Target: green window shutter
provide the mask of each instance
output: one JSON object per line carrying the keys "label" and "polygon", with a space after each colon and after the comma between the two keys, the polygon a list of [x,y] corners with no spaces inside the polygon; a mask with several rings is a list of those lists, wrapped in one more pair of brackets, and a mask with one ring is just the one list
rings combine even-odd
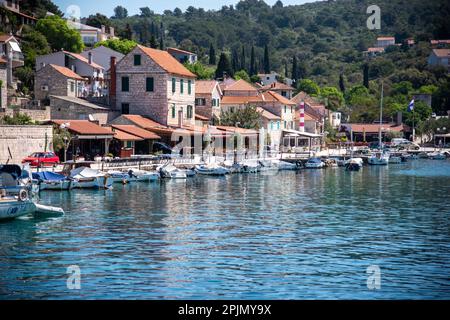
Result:
{"label": "green window shutter", "polygon": [[213,107],[216,106],[216,100],[214,99],[212,99],[212,105]]}
{"label": "green window shutter", "polygon": [[172,113],[171,117],[172,115],[172,118],[175,118],[176,114],[175,106],[173,105],[171,109]]}
{"label": "green window shutter", "polygon": [[129,90],[129,77],[122,77],[121,81],[122,85],[122,91],[124,92],[128,92]]}
{"label": "green window shutter", "polygon": [[134,65],[136,66],[140,66],[141,64],[141,55],[139,54],[135,54],[134,57]]}
{"label": "green window shutter", "polygon": [[190,95],[192,91],[191,88],[192,90],[191,85],[192,87],[192,81],[190,80],[188,80],[188,94]]}
{"label": "green window shutter", "polygon": [[152,77],[147,77],[146,80],[146,91],[149,92],[153,92],[154,90],[154,78]]}
{"label": "green window shutter", "polygon": [[175,93],[176,89],[176,78],[172,78],[172,93]]}
{"label": "green window shutter", "polygon": [[183,94],[184,90],[184,80],[182,79],[180,79],[180,93]]}

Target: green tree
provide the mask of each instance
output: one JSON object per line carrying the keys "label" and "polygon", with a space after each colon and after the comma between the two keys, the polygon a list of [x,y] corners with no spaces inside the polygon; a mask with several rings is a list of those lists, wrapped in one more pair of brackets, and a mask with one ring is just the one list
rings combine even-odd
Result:
{"label": "green tree", "polygon": [[22,32],[22,37],[21,48],[24,55],[25,61],[25,66],[28,67],[33,68],[35,64],[36,58],[38,56],[47,54],[51,52],[50,47],[44,35],[37,31],[27,26],[24,26]]}
{"label": "green tree", "polygon": [[313,80],[307,79],[302,79],[302,80],[298,82],[297,89],[299,92],[302,91],[310,95],[319,95],[320,93],[320,88],[317,83],[316,84]]}
{"label": "green tree", "polygon": [[143,17],[153,17],[151,16],[155,13],[148,7],[144,7],[140,8],[140,16]]}
{"label": "green tree", "polygon": [[209,64],[212,65],[216,65],[216,54],[215,49],[212,43],[210,44],[209,55]]}
{"label": "green tree", "polygon": [[264,63],[263,61],[264,67],[264,71],[267,75],[268,74],[271,72],[270,58],[269,54],[269,50],[267,45],[266,43],[264,50]]}
{"label": "green tree", "polygon": [[108,17],[99,13],[98,13],[94,15],[91,15],[87,18],[86,19],[85,23],[90,26],[96,27],[97,28],[101,28],[102,25],[107,26],[111,26],[111,22]]}
{"label": "green tree", "polygon": [[98,42],[94,47],[104,46],[121,53],[126,55],[127,54],[132,51],[137,44],[135,41],[124,39],[110,39],[100,42]]}
{"label": "green tree", "polygon": [[343,106],[344,102],[344,97],[341,91],[339,91],[336,87],[332,87],[328,86],[329,87],[325,87],[321,88],[320,93],[321,98],[325,101],[327,108],[333,111],[337,111],[338,110]]}
{"label": "green tree", "polygon": [[251,82],[251,79],[247,72],[244,70],[239,70],[241,71],[237,71],[234,75],[234,77],[236,80],[240,80],[241,79],[246,81],[247,82]]}
{"label": "green tree", "polygon": [[26,114],[22,113],[15,113],[13,116],[5,115],[2,120],[4,124],[9,125],[30,125],[34,124],[34,122],[30,116]]}
{"label": "green tree", "polygon": [[261,115],[257,110],[256,106],[247,105],[246,107],[231,111],[222,112],[220,118],[220,125],[227,126],[235,126],[237,125],[242,128],[251,129],[259,129],[261,126]]}
{"label": "green tree", "polygon": [[118,6],[114,8],[114,14],[113,18],[118,19],[123,19],[127,17],[128,17],[128,13],[127,9],[121,6]]}
{"label": "green tree", "polygon": [[293,58],[292,67],[291,78],[296,82],[299,78],[298,73],[297,58],[295,55]]}
{"label": "green tree", "polygon": [[231,77],[233,76],[233,72],[232,67],[230,61],[228,57],[225,53],[222,52],[220,56],[220,57],[217,68],[215,74],[216,79],[221,78],[225,75],[223,74],[225,74]]}
{"label": "green tree", "polygon": [[82,52],[84,45],[80,34],[77,30],[69,28],[65,20],[55,15],[53,16],[48,16],[44,18],[39,20],[36,26],[36,30],[45,36],[51,48],[58,51],[64,49],[71,52],[78,53]]}
{"label": "green tree", "polygon": [[257,71],[256,64],[255,50],[254,46],[252,46],[251,51],[250,68],[250,76],[256,75]]}
{"label": "green tree", "polygon": [[215,72],[214,68],[211,68],[204,65],[200,62],[198,61],[193,64],[192,64],[188,62],[184,63],[184,66],[190,71],[196,75],[198,80],[210,80],[214,78]]}

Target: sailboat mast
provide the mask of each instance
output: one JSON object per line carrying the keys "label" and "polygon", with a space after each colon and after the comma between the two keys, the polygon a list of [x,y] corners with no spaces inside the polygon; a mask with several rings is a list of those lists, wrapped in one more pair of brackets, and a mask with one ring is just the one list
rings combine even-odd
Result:
{"label": "sailboat mast", "polygon": [[379,133],[379,146],[381,149],[382,141],[382,124],[383,106],[383,95],[384,93],[383,82],[381,82],[381,93],[380,106],[380,110]]}

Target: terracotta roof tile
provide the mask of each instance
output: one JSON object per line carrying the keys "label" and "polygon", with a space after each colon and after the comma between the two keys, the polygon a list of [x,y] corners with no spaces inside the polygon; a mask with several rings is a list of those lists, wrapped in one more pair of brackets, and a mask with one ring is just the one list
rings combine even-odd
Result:
{"label": "terracotta roof tile", "polygon": [[103,127],[114,133],[114,138],[121,141],[143,141],[144,139],[134,135],[127,133],[123,131],[117,130],[112,130],[112,128],[110,127]]}
{"label": "terracotta roof tile", "polygon": [[269,101],[278,102],[284,105],[296,105],[296,103],[288,99],[273,91],[269,91],[267,92],[262,94],[265,99],[265,101]]}
{"label": "terracotta roof tile", "polygon": [[170,47],[168,47],[167,50],[168,52],[172,52],[170,51],[186,54],[191,55],[195,55],[197,54],[188,51],[176,48]]}
{"label": "terracotta roof tile", "polygon": [[261,115],[261,116],[269,120],[278,120],[282,119],[278,116],[268,111],[261,107],[257,107],[257,111],[262,114]]}
{"label": "terracotta roof tile", "polygon": [[161,139],[161,137],[153,132],[143,129],[133,125],[112,125],[111,124],[112,128],[117,129],[117,131],[122,131],[135,136],[139,137],[143,139]]}
{"label": "terracotta roof tile", "polygon": [[209,118],[198,114],[196,112],[195,116],[195,120],[205,121],[209,121]]}
{"label": "terracotta roof tile", "polygon": [[[378,133],[380,129],[380,124],[373,124],[357,123],[354,123],[350,124],[343,124],[343,126],[348,127],[354,132],[355,132]],[[382,129],[383,132],[388,131],[396,131],[398,132],[403,131],[408,128],[402,124],[403,125],[397,125],[394,123],[390,123],[386,124],[386,123],[381,125]]]}
{"label": "terracotta roof tile", "polygon": [[70,125],[68,128],[68,130],[81,135],[109,135],[113,136],[114,134],[109,130],[94,123],[87,120],[52,120],[51,122],[56,123],[54,124],[60,125],[64,123],[69,123]]}
{"label": "terracotta roof tile", "polygon": [[169,53],[166,51],[164,51],[150,48],[140,45],[137,46],[156,63],[162,68],[166,71],[172,74],[179,75],[187,77],[195,78],[197,76],[191,72],[179,62]]}
{"label": "terracotta roof tile", "polygon": [[56,65],[50,64],[51,67],[63,75],[69,78],[79,80],[85,80],[85,79],[71,70],[65,67],[60,66]]}
{"label": "terracotta roof tile", "polygon": [[445,57],[449,57],[450,55],[450,49],[433,49],[433,53],[438,57],[445,58]]}
{"label": "terracotta roof tile", "polygon": [[224,91],[257,91],[257,89],[251,84],[242,79],[239,80],[229,85],[224,88]]}
{"label": "terracotta roof tile", "polygon": [[211,94],[214,89],[218,84],[218,82],[214,80],[197,80],[195,83],[195,93],[198,94]]}

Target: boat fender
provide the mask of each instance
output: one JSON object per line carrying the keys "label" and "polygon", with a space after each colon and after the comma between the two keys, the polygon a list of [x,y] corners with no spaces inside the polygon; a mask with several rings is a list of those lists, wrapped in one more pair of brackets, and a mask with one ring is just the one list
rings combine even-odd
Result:
{"label": "boat fender", "polygon": [[19,200],[23,202],[28,200],[29,198],[28,191],[24,189],[22,189],[19,193]]}

